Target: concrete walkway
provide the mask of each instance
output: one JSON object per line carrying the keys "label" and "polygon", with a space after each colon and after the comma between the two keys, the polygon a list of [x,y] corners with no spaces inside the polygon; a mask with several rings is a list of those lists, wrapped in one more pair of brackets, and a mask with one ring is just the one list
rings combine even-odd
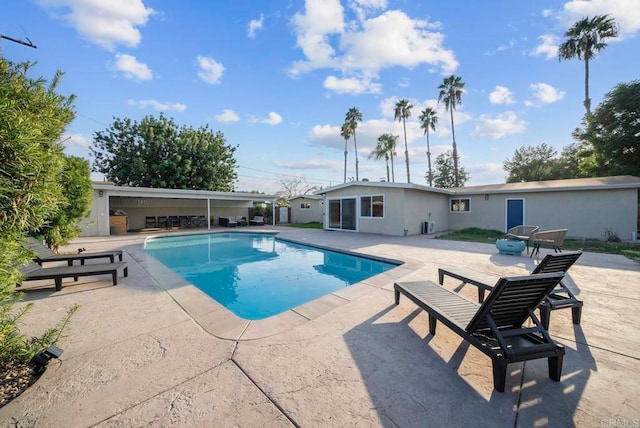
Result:
{"label": "concrete walkway", "polygon": [[[65,281],[59,293],[47,281],[25,283],[26,300],[36,304],[25,319],[24,332],[38,335],[62,318],[66,308],[77,302],[80,306],[59,346],[65,350],[60,361],[53,361],[37,383],[0,411],[0,426],[260,426],[358,426],[421,427],[442,425],[485,426],[639,426],[640,414],[640,265],[621,256],[585,253],[571,270],[569,283],[584,304],[581,326],[573,326],[569,309],[552,312],[550,334],[567,348],[561,383],[549,380],[545,360],[510,365],[505,393],[494,392],[490,359],[441,325],[435,338],[428,334],[427,315],[405,298],[398,307],[393,304],[392,282],[400,280],[437,279],[437,267],[459,265],[501,275],[523,275],[535,266],[531,258],[496,254],[495,245],[429,239],[425,236],[396,237],[313,230],[261,227],[259,231],[276,229],[290,239],[406,261],[394,274],[365,281],[349,293],[334,293],[295,313],[295,322],[273,329],[252,329],[250,321],[233,340],[210,333],[226,320],[213,314],[221,309],[189,304],[192,286],[174,284],[168,291],[159,285],[167,279],[151,277],[148,261],[141,249],[145,235],[77,239],[68,250],[84,247],[89,251],[124,248],[130,274],[113,287],[109,277],[89,277]],[[475,299],[475,289],[461,290]]]}

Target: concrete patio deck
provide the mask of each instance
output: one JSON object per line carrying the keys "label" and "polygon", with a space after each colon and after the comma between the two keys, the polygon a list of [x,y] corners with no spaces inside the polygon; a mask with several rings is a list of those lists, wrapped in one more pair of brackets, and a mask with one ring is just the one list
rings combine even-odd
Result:
{"label": "concrete patio deck", "polygon": [[[440,425],[509,426],[640,426],[640,265],[621,256],[585,253],[570,271],[569,284],[584,303],[581,326],[573,326],[569,309],[552,312],[550,334],[566,347],[562,381],[549,380],[544,359],[510,365],[505,393],[493,391],[491,361],[442,325],[434,338],[428,334],[427,315],[405,298],[395,307],[392,289],[394,281],[429,279],[437,282],[437,267],[458,265],[502,275],[522,275],[534,268],[532,258],[498,254],[494,245],[429,239],[425,236],[398,237],[260,226],[256,231],[276,230],[293,240],[405,261],[405,265],[261,323],[239,321],[182,280],[153,272],[158,267],[141,252],[145,235],[77,239],[69,248],[85,247],[88,251],[123,249],[130,273],[114,287],[108,277],[86,277],[75,283],[68,279],[58,293],[48,281],[25,284],[26,300],[36,303],[26,318],[23,330],[28,334],[40,334],[63,317],[65,308],[77,302],[80,306],[59,346],[65,350],[60,360],[52,362],[37,383],[0,411],[0,426],[350,426],[420,427]],[[460,291],[475,299],[475,291],[469,287]]]}

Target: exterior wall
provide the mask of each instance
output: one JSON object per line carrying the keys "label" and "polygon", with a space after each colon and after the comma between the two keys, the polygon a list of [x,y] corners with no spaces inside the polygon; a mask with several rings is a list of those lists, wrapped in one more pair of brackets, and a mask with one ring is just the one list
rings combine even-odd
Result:
{"label": "exterior wall", "polygon": [[469,227],[478,227],[506,231],[506,199],[525,199],[524,223],[539,226],[541,230],[546,230],[567,228],[569,237],[603,239],[605,229],[613,231],[622,239],[630,239],[637,226],[638,204],[637,189],[608,189],[606,190],[579,190],[555,192],[543,192],[496,194],[490,194],[487,201],[484,195],[459,195],[455,198],[469,198],[471,211],[467,213],[449,213],[450,229],[457,230]]}
{"label": "exterior wall", "polygon": [[90,216],[85,218],[79,223],[82,230],[79,236],[105,236],[109,235],[109,228],[108,197],[103,193],[102,197],[99,196],[99,190],[93,190],[93,197]]}
{"label": "exterior wall", "polygon": [[435,224],[434,232],[441,232],[449,229],[448,195],[439,194],[407,189],[404,198],[404,222],[408,235],[420,234],[422,231],[422,223],[432,220]]}
{"label": "exterior wall", "polygon": [[[339,199],[343,197],[356,197],[356,223],[358,232],[403,236],[405,227],[404,216],[404,189],[390,188],[383,188],[367,186],[354,186],[336,190],[327,195],[325,205],[328,207],[325,210],[325,230],[329,223],[329,218],[328,201],[332,199]],[[384,195],[384,217],[380,218],[376,218],[360,217],[360,196],[375,196],[378,195]]]}
{"label": "exterior wall", "polygon": [[[304,198],[294,198],[290,201],[291,209],[291,216],[290,223],[299,223],[322,222],[323,214],[323,200]],[[300,206],[301,203],[308,203],[312,206],[307,209],[302,209]]]}

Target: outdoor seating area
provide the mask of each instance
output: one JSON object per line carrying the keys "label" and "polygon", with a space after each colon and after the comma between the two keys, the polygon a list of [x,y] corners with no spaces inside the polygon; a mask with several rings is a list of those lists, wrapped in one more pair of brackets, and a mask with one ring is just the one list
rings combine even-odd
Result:
{"label": "outdoor seating area", "polygon": [[247,221],[246,217],[238,215],[234,216],[222,217],[219,217],[219,225],[225,227],[247,226],[249,224]]}
{"label": "outdoor seating area", "polygon": [[[285,240],[405,262],[400,266],[270,318],[255,321],[237,318],[203,292],[144,253],[145,235],[76,238],[63,252],[85,247],[88,253],[122,251],[129,270],[126,278],[120,270],[115,288],[108,274],[82,278],[54,292],[51,279],[24,282],[20,289],[35,307],[20,320],[27,332],[44,332],[63,309],[77,303],[81,308],[69,321],[67,330],[57,345],[64,351],[59,360],[52,360],[39,380],[0,411],[0,425],[75,426],[79,425],[164,426],[314,426],[318,425],[437,426],[444,424],[498,426],[598,426],[604,421],[634,421],[640,403],[638,366],[640,321],[636,318],[640,264],[621,255],[540,249],[541,259],[500,255],[492,243],[348,233],[264,225]],[[583,306],[570,312],[551,308],[550,300],[564,288]],[[437,284],[440,269],[452,272],[468,268],[469,284],[482,283],[477,289],[446,278],[443,285]],[[540,311],[548,304],[553,314],[546,322]],[[90,260],[81,268],[112,264]],[[547,275],[547,268],[566,272]],[[403,296],[396,305],[396,290]]]}
{"label": "outdoor seating area", "polygon": [[67,261],[68,266],[72,266],[75,260],[79,260],[81,265],[84,265],[86,260],[104,258],[109,258],[111,263],[114,263],[117,256],[121,263],[123,259],[122,250],[117,250],[101,252],[80,252],[77,254],[57,254],[33,237],[27,237],[25,240],[25,247],[35,253],[34,261],[41,266],[45,262]]}
{"label": "outdoor seating area", "polygon": [[540,231],[533,234],[533,248],[531,254],[531,258],[535,254],[539,254],[540,247],[551,248],[556,252],[562,252],[561,248],[564,242],[568,229],[558,229],[556,230]]}
{"label": "outdoor seating area", "polygon": [[50,267],[44,268],[33,262],[29,262],[27,265],[20,268],[21,272],[24,274],[24,278],[17,284],[17,288],[21,286],[23,281],[49,280],[50,279],[54,280],[56,291],[61,291],[63,278],[73,278],[76,283],[80,277],[102,275],[112,275],[112,282],[114,286],[118,284],[118,275],[121,271],[124,277],[128,277],[128,266],[126,262],[120,262],[104,264],[95,264],[75,266]]}
{"label": "outdoor seating area", "polygon": [[[573,324],[580,324],[583,302],[579,300],[565,283],[563,279],[544,299],[539,306],[541,323],[548,330],[550,322],[550,314],[552,310],[568,308],[572,309]],[[468,284],[478,287],[478,303],[484,302],[485,292],[493,290],[493,285],[497,280],[496,276],[476,271],[464,267],[438,268],[439,285],[444,285],[444,277],[450,277],[461,281],[461,286]],[[536,266],[531,275],[551,273],[566,273],[582,254],[579,250],[578,252],[567,252],[560,254],[549,254]]]}
{"label": "outdoor seating area", "polygon": [[150,229],[172,229],[176,228],[180,229],[195,228],[207,228],[206,216],[147,216],[145,218],[145,228]]}
{"label": "outdoor seating area", "polygon": [[[429,333],[435,336],[437,321],[441,322],[472,345],[492,359],[494,388],[500,392],[504,392],[508,364],[547,357],[549,377],[555,381],[560,381],[564,354],[564,348],[554,342],[533,312],[542,300],[556,287],[563,277],[562,272],[521,277],[500,278],[492,289],[488,299],[481,304],[475,304],[456,293],[430,281],[398,282],[394,284],[395,296],[395,304],[399,305],[400,295],[404,295],[428,313]],[[525,327],[524,323],[528,320],[533,321],[535,327]]]}

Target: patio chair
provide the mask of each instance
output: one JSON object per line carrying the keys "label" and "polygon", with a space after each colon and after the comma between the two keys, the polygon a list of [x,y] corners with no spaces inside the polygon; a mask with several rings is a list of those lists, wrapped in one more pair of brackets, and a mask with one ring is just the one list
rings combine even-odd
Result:
{"label": "patio chair", "polygon": [[33,262],[29,262],[28,264],[20,268],[21,272],[24,274],[24,278],[16,285],[20,287],[23,281],[51,279],[55,280],[55,290],[60,291],[62,287],[62,280],[65,278],[74,278],[74,281],[78,281],[78,277],[83,276],[90,276],[106,274],[112,275],[113,286],[117,285],[117,278],[118,272],[123,271],[124,278],[128,276],[128,270],[127,263],[123,262],[104,264],[95,264],[79,266],[68,266],[47,268],[43,268]]}
{"label": "patio chair", "polygon": [[[555,288],[564,275],[556,273],[504,278],[500,278],[485,302],[480,304],[471,301],[458,294],[430,281],[403,282],[394,284],[395,304],[399,304],[400,293],[404,295],[428,313],[430,334],[435,336],[437,320],[441,322],[472,345],[492,359],[494,388],[501,393],[505,389],[507,364],[547,357],[549,377],[555,381],[560,381],[564,352],[564,347],[553,342],[547,331],[536,317],[533,311],[550,291]],[[523,325],[530,318],[535,326],[527,328]]]}
{"label": "patio chair", "polygon": [[234,220],[230,220],[232,219],[228,217],[219,217],[219,224],[220,226],[229,227],[235,227],[239,224]]}
{"label": "patio chair", "polygon": [[157,227],[162,229],[167,228],[167,220],[168,222],[167,216],[158,216],[157,219]]}
{"label": "patio chair", "polygon": [[[545,329],[549,329],[550,315],[552,310],[567,308],[572,308],[572,320],[574,324],[579,325],[581,320],[581,314],[583,302],[577,299],[562,280],[555,289],[546,297],[539,307],[541,322]],[[470,284],[478,287],[478,302],[483,303],[485,292],[493,289],[492,285],[498,280],[497,276],[476,271],[462,267],[438,268],[439,284],[443,285],[445,275],[462,281],[462,285]],[[534,269],[530,274],[566,273],[583,253],[578,251],[576,252],[566,252],[559,254],[548,254]]]}
{"label": "patio chair", "polygon": [[83,252],[76,254],[57,254],[33,237],[27,237],[24,242],[25,247],[35,253],[34,261],[39,265],[41,265],[45,262],[67,261],[68,266],[72,266],[75,260],[80,260],[81,265],[85,265],[85,260],[92,259],[109,258],[111,263],[115,263],[115,258],[118,257],[120,262],[122,262],[123,256],[122,250],[117,250],[101,252]]}
{"label": "patio chair", "polygon": [[539,226],[527,225],[520,225],[512,228],[507,231],[507,235],[515,237],[522,241],[526,241],[526,249],[528,255],[529,253],[529,248],[530,242],[533,242],[533,234],[539,230]]}
{"label": "patio chair", "polygon": [[540,231],[533,234],[533,248],[531,253],[531,257],[535,254],[539,254],[539,250],[541,246],[549,247],[553,248],[554,252],[562,252],[561,247],[563,243],[567,233],[568,229],[558,229],[556,230]]}
{"label": "patio chair", "polygon": [[155,216],[146,216],[145,219],[145,228],[156,228],[157,226],[157,220]]}
{"label": "patio chair", "polygon": [[250,220],[249,219],[249,224],[252,225],[264,226],[265,225],[264,218],[263,216],[254,216],[254,218]]}

